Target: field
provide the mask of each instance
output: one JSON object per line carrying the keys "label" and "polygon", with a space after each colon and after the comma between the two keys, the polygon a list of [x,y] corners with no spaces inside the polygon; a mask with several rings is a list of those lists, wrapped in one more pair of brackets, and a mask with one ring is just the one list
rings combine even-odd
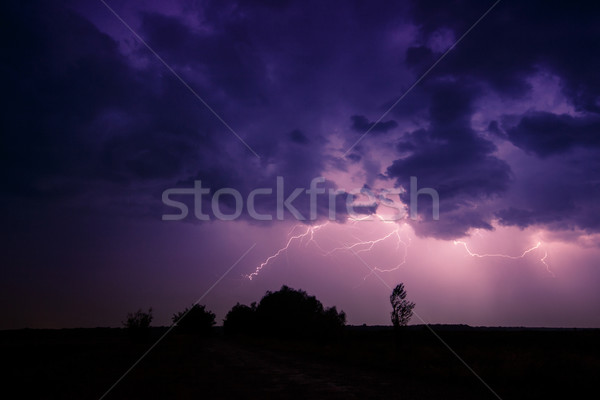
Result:
{"label": "field", "polygon": [[[106,399],[158,398],[255,399],[281,398],[290,399],[373,399],[386,398],[409,399],[497,399],[487,385],[502,399],[537,399],[574,398],[598,392],[595,383],[600,366],[600,330],[498,329],[471,328],[463,326],[437,326],[434,331],[474,370],[469,370],[440,340],[424,327],[413,327],[397,334],[387,327],[348,327],[340,340],[318,342],[277,340],[255,337],[226,337],[218,330],[210,337],[199,337],[172,332],[109,393]],[[165,328],[154,328],[146,341],[132,341],[122,329],[98,328],[61,330],[17,330],[0,332],[3,367],[4,390],[18,394],[19,398],[58,398],[97,399],[165,332]],[[480,381],[473,372],[486,382]]]}

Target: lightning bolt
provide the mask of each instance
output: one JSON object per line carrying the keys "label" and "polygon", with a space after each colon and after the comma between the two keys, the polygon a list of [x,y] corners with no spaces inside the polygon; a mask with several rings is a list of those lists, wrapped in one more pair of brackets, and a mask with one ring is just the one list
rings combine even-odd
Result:
{"label": "lightning bolt", "polygon": [[[312,243],[324,256],[331,256],[338,252],[346,252],[359,253],[371,251],[380,243],[390,240],[396,240],[396,250],[399,254],[402,248],[403,250],[399,263],[391,267],[384,267],[376,266],[362,279],[365,280],[371,275],[377,272],[390,272],[398,270],[406,263],[408,251],[410,244],[410,236],[407,241],[402,239],[401,230],[406,224],[400,225],[394,221],[385,220],[377,214],[366,217],[352,219],[348,222],[353,225],[357,223],[374,217],[386,224],[390,224],[395,227],[389,232],[372,240],[365,240],[353,235],[354,241],[344,243],[340,242],[340,246],[326,251],[315,238],[316,233],[330,224],[330,221],[319,225],[307,226],[299,233],[294,233],[304,225],[300,224],[296,225],[289,230],[287,243],[259,264],[252,273],[245,275],[247,279],[252,280],[260,274],[262,270],[277,259],[288,251],[293,244],[297,242],[299,246],[307,246]],[[471,250],[466,242],[454,240],[454,246],[459,245],[463,247],[469,256],[480,258],[494,257],[512,259],[522,259],[535,250],[543,249],[545,255],[539,260],[545,267],[547,272],[555,277],[547,262],[548,253],[542,248],[543,244],[540,240],[533,246],[528,248],[518,255],[512,255],[501,253],[477,253]]]}
{"label": "lightning bolt", "polygon": [[[481,254],[471,251],[466,242],[462,241],[458,241],[454,240],[454,245],[462,245],[468,254],[472,257],[482,258],[491,257],[495,257],[511,259],[522,259],[528,254],[536,250],[541,248],[543,242],[538,241],[535,245],[525,250],[522,254],[518,255],[509,255],[501,253],[487,253]],[[544,250],[544,256],[539,260],[545,267],[548,273],[550,273],[555,278],[555,274],[551,271],[547,262],[546,261],[548,255],[546,250]]]}
{"label": "lightning bolt", "polygon": [[314,239],[314,232],[329,224],[329,222],[320,225],[311,226],[307,226],[306,230],[302,233],[296,235],[290,236],[300,226],[298,225],[294,226],[288,234],[289,238],[285,246],[281,248],[275,253],[267,258],[257,267],[256,267],[255,271],[245,276],[250,280],[259,275],[262,269],[267,266],[270,262],[274,260],[289,249],[290,245],[295,241],[300,240],[300,245],[306,237],[310,235],[307,245],[312,242],[316,244],[320,249],[320,247]]}
{"label": "lightning bolt", "polygon": [[[307,238],[305,247],[312,243],[319,249],[323,256],[330,256],[339,251],[353,251],[357,253],[370,251],[378,244],[395,237],[397,243],[396,250],[399,252],[402,246],[405,250],[400,263],[390,268],[376,267],[369,275],[375,271],[382,272],[389,272],[397,270],[406,263],[407,251],[409,244],[402,240],[400,233],[402,226],[398,226],[395,222],[384,220],[381,216],[375,215],[373,216],[387,224],[391,224],[395,225],[394,229],[390,232],[378,238],[371,240],[363,240],[355,236],[356,241],[351,243],[341,243],[342,246],[328,250],[323,249],[321,245],[315,240],[315,233],[328,225],[329,222],[319,225],[309,226],[298,234],[293,234],[300,225],[294,226],[288,234],[288,239],[285,245],[264,260],[261,264],[257,266],[253,272],[244,276],[251,280],[260,274],[263,269],[283,254],[287,252],[291,245],[296,242],[301,246]],[[367,216],[368,217],[351,219],[350,223],[355,224],[356,222],[363,221],[371,217]]]}
{"label": "lightning bolt", "polygon": [[548,255],[546,250],[544,255],[540,260],[540,262],[544,264],[546,268],[546,271],[554,278],[557,276],[551,270],[549,266],[546,261]]}
{"label": "lightning bolt", "polygon": [[499,257],[513,259],[517,259],[524,258],[526,254],[539,248],[543,243],[539,242],[534,246],[524,251],[521,255],[517,256],[513,256],[500,253],[492,254],[480,254],[472,252],[469,248],[466,242],[462,241],[458,241],[454,240],[454,245],[463,245],[468,254],[473,257],[483,258],[488,257]]}
{"label": "lightning bolt", "polygon": [[[362,279],[365,280],[371,275],[376,272],[390,272],[395,271],[405,264],[410,243],[410,238],[408,238],[408,243],[401,239],[400,232],[401,228],[406,224],[400,226],[394,222],[385,220],[380,216],[375,214],[375,217],[386,224],[391,224],[395,225],[394,229],[389,233],[379,238],[372,240],[362,240],[354,236],[357,241],[351,244],[346,243],[325,253],[325,255],[331,255],[338,251],[347,251],[355,253],[367,252],[373,249],[376,245],[389,239],[395,237],[397,244],[395,250],[399,252],[402,246],[404,250],[401,261],[395,266],[388,268],[379,267],[377,266],[372,268],[370,272]],[[363,219],[358,219],[353,221],[354,223]]]}

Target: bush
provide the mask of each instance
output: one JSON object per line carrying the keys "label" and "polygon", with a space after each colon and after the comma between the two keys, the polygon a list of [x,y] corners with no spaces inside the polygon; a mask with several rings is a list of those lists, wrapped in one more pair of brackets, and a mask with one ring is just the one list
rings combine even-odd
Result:
{"label": "bush", "polygon": [[172,320],[177,326],[178,330],[182,332],[206,335],[212,332],[212,328],[215,324],[215,314],[208,310],[202,305],[195,304],[191,308],[187,308],[183,311],[173,315]]}
{"label": "bush", "polygon": [[283,337],[298,337],[329,338],[337,336],[341,333],[345,324],[346,317],[343,311],[339,312],[333,307],[325,309],[320,301],[313,296],[309,296],[305,291],[292,289],[283,285],[278,292],[267,292],[256,308],[256,322],[261,333]]}
{"label": "bush", "polygon": [[256,330],[256,303],[252,303],[250,307],[239,303],[237,303],[227,314],[223,322],[224,333],[228,335],[254,333]]}
{"label": "bush", "polygon": [[142,339],[147,337],[149,332],[150,325],[153,318],[152,311],[151,307],[148,312],[144,312],[140,309],[133,313],[128,313],[126,321],[122,322],[131,337],[135,339]]}

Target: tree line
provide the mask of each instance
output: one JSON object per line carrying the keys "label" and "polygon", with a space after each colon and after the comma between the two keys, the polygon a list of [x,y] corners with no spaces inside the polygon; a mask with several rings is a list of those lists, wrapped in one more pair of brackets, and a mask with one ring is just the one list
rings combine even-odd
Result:
{"label": "tree line", "polygon": [[[344,311],[338,311],[336,307],[326,307],[315,297],[302,290],[294,289],[284,285],[277,292],[267,291],[258,303],[254,302],[249,305],[237,303],[229,311],[223,321],[223,330],[225,335],[250,335],[273,336],[289,338],[335,338],[341,334],[346,324],[346,315]],[[216,315],[203,305],[193,304],[192,306],[174,314],[172,320],[175,329],[180,332],[204,335],[209,335],[216,323]],[[395,328],[407,325],[413,314],[414,303],[407,300],[404,286],[401,282],[393,290],[389,300],[392,306],[391,321]],[[151,307],[147,312],[140,310],[128,314],[123,324],[134,337],[143,337],[149,329],[153,318]]]}

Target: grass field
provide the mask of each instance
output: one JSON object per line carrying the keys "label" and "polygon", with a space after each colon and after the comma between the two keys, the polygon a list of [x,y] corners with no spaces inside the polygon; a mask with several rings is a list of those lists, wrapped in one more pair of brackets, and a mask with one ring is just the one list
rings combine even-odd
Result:
{"label": "grass field", "polygon": [[[440,326],[433,329],[486,383],[481,382],[440,340],[424,327],[413,327],[396,335],[393,330],[381,327],[348,327],[340,340],[319,342],[278,340],[256,337],[224,337],[218,329],[211,337],[199,337],[172,332],[110,392],[106,398],[143,398],[264,399],[275,398],[298,399],[373,399],[386,398],[409,399],[497,399],[487,385],[503,399],[553,399],[582,397],[598,392],[596,382],[600,366],[600,330],[482,329]],[[146,342],[132,341],[123,329],[97,328],[93,329],[1,331],[0,338],[4,375],[4,388],[18,394],[17,398],[100,398],[111,386],[148,348],[166,329],[154,327]]]}

